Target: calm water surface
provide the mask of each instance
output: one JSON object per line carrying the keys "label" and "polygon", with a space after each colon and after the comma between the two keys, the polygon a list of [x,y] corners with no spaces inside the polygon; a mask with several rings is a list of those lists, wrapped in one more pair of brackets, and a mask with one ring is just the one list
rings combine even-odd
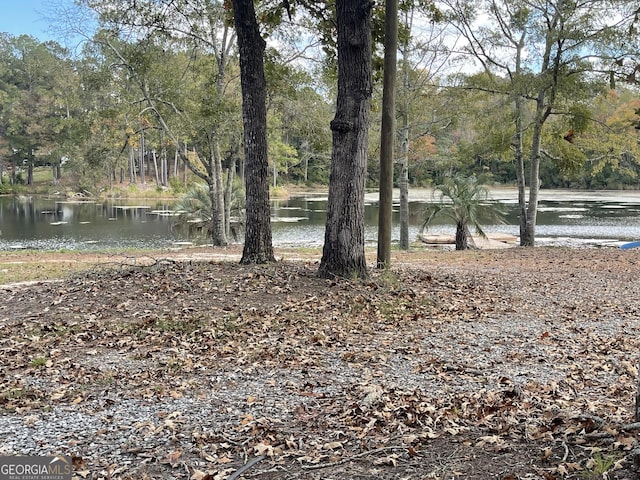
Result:
{"label": "calm water surface", "polygon": [[[135,204],[123,202],[73,203],[37,197],[0,197],[0,251],[21,248],[78,250],[170,247],[195,240],[174,226],[174,218],[169,214],[173,205],[168,202],[139,203]],[[538,244],[615,244],[640,239],[640,192],[618,191],[585,192],[581,191],[543,190],[540,196],[537,232]],[[317,246],[323,243],[327,196],[314,194],[272,202],[273,241],[275,246]],[[514,189],[494,189],[491,196],[508,206],[507,225],[488,225],[486,231],[518,235],[517,194]],[[411,190],[410,195],[410,238],[415,238],[420,230],[425,204],[432,198],[429,190]],[[367,242],[376,243],[377,237],[378,193],[367,194],[365,214]],[[392,235],[394,242],[399,239],[397,192],[394,207],[394,229]],[[431,233],[453,233],[452,225],[441,224],[432,226]]]}

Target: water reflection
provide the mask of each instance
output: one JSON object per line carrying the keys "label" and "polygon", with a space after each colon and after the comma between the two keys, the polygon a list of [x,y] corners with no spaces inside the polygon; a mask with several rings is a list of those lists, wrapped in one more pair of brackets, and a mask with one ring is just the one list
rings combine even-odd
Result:
{"label": "water reflection", "polygon": [[[170,247],[176,243],[192,241],[185,232],[173,227],[172,202],[151,202],[136,204],[115,201],[99,202],[65,202],[35,197],[0,197],[0,250],[19,248],[87,250],[93,249],[158,248]],[[542,191],[538,214],[537,239],[539,243],[568,244],[606,244],[640,239],[640,192],[598,192]],[[327,200],[326,195],[308,195],[290,199],[274,201],[272,205],[273,244],[280,246],[319,246],[323,244]],[[488,225],[486,231],[518,235],[518,214],[515,190],[493,190],[493,197],[508,205],[507,225]],[[410,191],[410,238],[416,238],[422,223],[424,206],[431,198],[431,191]],[[371,244],[377,242],[377,193],[367,194],[365,211],[366,241]],[[393,208],[394,224],[392,240],[399,241],[399,208],[397,202]],[[445,223],[433,225],[431,233],[452,233],[453,227]]]}

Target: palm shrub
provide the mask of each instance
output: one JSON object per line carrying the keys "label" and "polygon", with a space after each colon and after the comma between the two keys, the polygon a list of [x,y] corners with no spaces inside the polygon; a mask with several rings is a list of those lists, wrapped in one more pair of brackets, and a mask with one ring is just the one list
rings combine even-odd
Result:
{"label": "palm shrub", "polygon": [[[207,237],[211,235],[213,226],[212,221],[212,199],[209,185],[202,182],[199,182],[189,185],[178,203],[176,204],[175,209],[178,214],[176,218],[176,225],[181,226],[187,226],[190,234],[201,234]],[[243,190],[234,186],[231,197],[231,217],[230,221],[229,234],[237,241],[240,233],[243,228],[245,215],[244,208],[245,207]]]}
{"label": "palm shrub", "polygon": [[178,214],[175,223],[179,226],[187,226],[190,234],[195,233],[201,233],[208,236],[211,231],[212,225],[212,201],[209,190],[209,186],[205,183],[198,182],[189,185],[180,200],[174,207]]}
{"label": "palm shrub", "polygon": [[490,202],[489,189],[475,177],[465,177],[459,174],[445,177],[444,181],[434,188],[434,202],[429,204],[425,210],[425,220],[422,227],[423,234],[435,219],[443,217],[455,223],[456,227],[455,246],[456,250],[464,250],[469,248],[469,239],[471,235],[469,227],[473,226],[477,234],[483,238],[487,237],[482,227],[481,222],[504,222],[504,211],[500,203]]}

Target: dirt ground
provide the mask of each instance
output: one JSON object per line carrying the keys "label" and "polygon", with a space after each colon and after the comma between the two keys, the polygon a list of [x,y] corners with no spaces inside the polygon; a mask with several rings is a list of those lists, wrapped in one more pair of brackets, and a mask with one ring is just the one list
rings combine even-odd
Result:
{"label": "dirt ground", "polygon": [[639,427],[634,418],[640,321],[640,258],[635,250],[545,248],[466,251],[425,250],[394,254],[390,272],[372,271],[367,282],[317,279],[319,252],[277,251],[277,264],[249,267],[237,265],[238,247],[222,251],[206,249],[138,255],[30,254],[0,254],[0,263],[8,279],[12,270],[49,262],[81,266],[62,280],[2,286],[0,296],[0,455],[72,455],[76,478],[232,480],[239,478],[280,479],[635,479]]}

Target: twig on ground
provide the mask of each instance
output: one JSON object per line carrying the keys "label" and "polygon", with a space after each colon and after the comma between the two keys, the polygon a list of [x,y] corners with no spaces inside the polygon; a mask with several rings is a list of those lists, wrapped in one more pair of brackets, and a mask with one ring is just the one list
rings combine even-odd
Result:
{"label": "twig on ground", "polygon": [[373,455],[387,451],[397,450],[399,449],[406,450],[406,447],[398,446],[391,446],[389,447],[384,447],[374,450],[364,452],[339,460],[335,462],[329,462],[321,464],[309,465],[303,465],[302,468],[306,470],[313,470],[327,468],[336,466],[351,462],[351,461],[371,455]]}
{"label": "twig on ground", "polygon": [[227,480],[234,480],[238,478],[245,472],[251,468],[258,463],[264,460],[267,456],[258,456],[260,457],[255,457],[249,461],[235,472],[229,476]]}

